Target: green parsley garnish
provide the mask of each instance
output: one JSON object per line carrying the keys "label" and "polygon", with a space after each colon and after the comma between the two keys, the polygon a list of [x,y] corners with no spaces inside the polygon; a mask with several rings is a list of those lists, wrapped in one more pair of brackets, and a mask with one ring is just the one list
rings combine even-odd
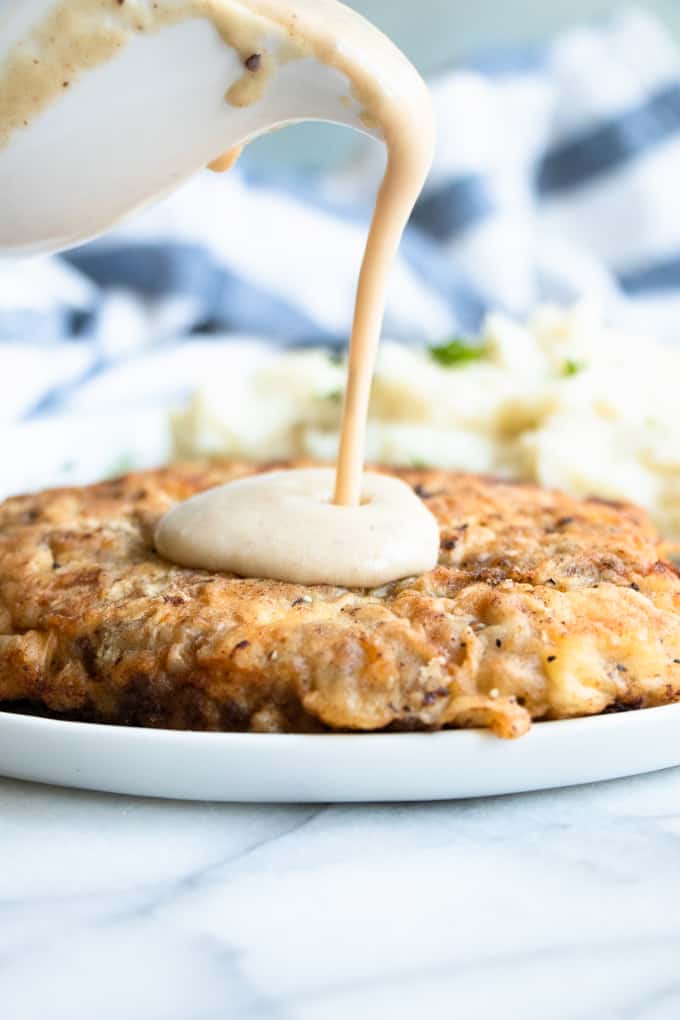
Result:
{"label": "green parsley garnish", "polygon": [[435,361],[444,367],[456,367],[482,360],[485,354],[485,348],[468,344],[465,340],[455,337],[442,344],[429,347],[428,352]]}
{"label": "green parsley garnish", "polygon": [[562,368],[562,377],[572,377],[578,374],[586,367],[584,363],[571,359],[566,359]]}
{"label": "green parsley garnish", "polygon": [[128,473],[134,469],[135,465],[134,456],[130,453],[125,452],[113,461],[105,475],[105,479],[114,479]]}
{"label": "green parsley garnish", "polygon": [[341,403],[343,398],[343,390],[339,389],[328,392],[324,395],[323,399],[330,402],[335,403]]}

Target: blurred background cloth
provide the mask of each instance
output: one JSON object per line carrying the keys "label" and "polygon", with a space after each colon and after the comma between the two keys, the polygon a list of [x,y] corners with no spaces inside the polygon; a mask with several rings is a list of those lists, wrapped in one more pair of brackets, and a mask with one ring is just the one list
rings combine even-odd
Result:
{"label": "blurred background cloth", "polygon": [[[680,58],[671,37],[647,12],[628,11],[612,21],[571,29],[544,46],[519,48],[464,63],[431,78],[440,134],[435,166],[406,237],[390,293],[385,336],[421,343],[477,330],[487,309],[502,309],[519,316],[544,299],[564,303],[583,297],[599,301],[608,317],[632,329],[672,338],[680,336]],[[91,244],[57,258],[3,263],[0,267],[0,415],[5,421],[70,410],[95,410],[108,400],[118,407],[165,399],[188,383],[173,372],[172,350],[196,337],[257,336],[281,343],[346,344],[357,276],[372,202],[384,165],[383,147],[365,140],[345,166],[306,174],[248,159],[228,175],[200,175],[166,201]]]}

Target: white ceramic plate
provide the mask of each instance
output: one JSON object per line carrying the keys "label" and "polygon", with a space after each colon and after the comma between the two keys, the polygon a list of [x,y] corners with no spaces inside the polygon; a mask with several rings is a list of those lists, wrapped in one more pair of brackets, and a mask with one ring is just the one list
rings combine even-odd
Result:
{"label": "white ceramic plate", "polygon": [[57,721],[0,713],[0,774],[14,778],[123,794],[197,800],[260,802],[355,802],[433,800],[496,795],[586,783],[653,771],[680,764],[680,705],[571,721],[537,724],[527,736],[512,742],[502,741],[485,732],[459,731],[431,734],[323,735],[314,736],[193,733],[123,728]]}
{"label": "white ceramic plate", "polygon": [[[503,794],[606,780],[680,765],[680,705],[571,721],[537,724],[528,735],[514,742],[501,741],[485,732],[454,731],[437,734],[403,734],[288,736],[186,733],[89,725],[0,713],[0,774],[13,778],[124,794],[189,799],[278,802],[379,801],[433,800]],[[127,466],[142,467],[160,462],[168,453],[165,414],[162,410],[43,421],[0,429],[0,445],[14,455],[3,460],[0,495],[42,485],[87,482]]]}

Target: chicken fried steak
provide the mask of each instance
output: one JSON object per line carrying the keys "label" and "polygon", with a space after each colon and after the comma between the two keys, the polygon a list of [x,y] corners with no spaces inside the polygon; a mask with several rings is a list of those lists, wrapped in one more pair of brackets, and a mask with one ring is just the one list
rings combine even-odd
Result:
{"label": "chicken fried steak", "polygon": [[441,556],[435,571],[374,590],[309,587],[180,568],[156,555],[152,537],[159,518],[176,500],[263,468],[239,463],[193,464],[128,476],[90,487],[62,489],[13,498],[0,505],[0,699],[6,707],[19,703],[52,716],[140,726],[262,732],[490,727],[499,737],[519,737],[534,720],[559,719],[680,701],[680,575],[664,558],[661,543],[641,510],[595,500],[580,502],[553,491],[445,471],[394,471],[414,488],[441,524]]}

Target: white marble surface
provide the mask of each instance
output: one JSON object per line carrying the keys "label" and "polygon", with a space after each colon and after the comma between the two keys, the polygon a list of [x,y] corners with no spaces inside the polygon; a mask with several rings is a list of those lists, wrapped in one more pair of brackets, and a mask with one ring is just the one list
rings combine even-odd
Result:
{"label": "white marble surface", "polygon": [[395,806],[251,807],[136,800],[0,781],[0,1014],[4,1020],[345,1020],[454,1017],[487,1020],[608,1020],[676,1020],[680,1015],[680,768],[650,776],[588,787],[481,801]]}

